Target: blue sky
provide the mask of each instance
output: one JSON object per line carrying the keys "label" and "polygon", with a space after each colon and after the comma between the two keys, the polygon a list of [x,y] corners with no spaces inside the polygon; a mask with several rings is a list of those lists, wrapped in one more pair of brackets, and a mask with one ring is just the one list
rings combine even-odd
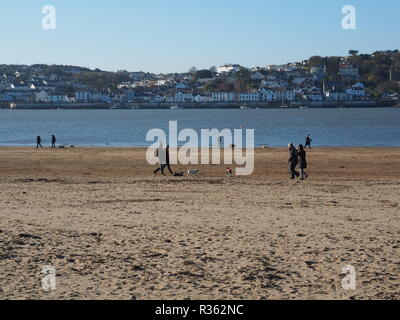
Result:
{"label": "blue sky", "polygon": [[[0,3],[0,64],[9,63],[30,64],[35,63],[66,64],[113,70],[125,69],[131,71],[170,72],[185,72],[192,66],[207,68],[229,62],[250,66],[262,66],[302,60],[314,55],[345,55],[349,49],[357,49],[364,53],[388,49],[399,49],[400,37],[400,1],[396,0],[301,0],[212,0],[69,0],[13,0]],[[357,10],[357,29],[349,31],[341,29],[341,8],[345,5],[353,5]],[[50,31],[43,30],[41,26],[42,15],[41,10],[43,5],[54,5],[57,11],[57,29]]]}

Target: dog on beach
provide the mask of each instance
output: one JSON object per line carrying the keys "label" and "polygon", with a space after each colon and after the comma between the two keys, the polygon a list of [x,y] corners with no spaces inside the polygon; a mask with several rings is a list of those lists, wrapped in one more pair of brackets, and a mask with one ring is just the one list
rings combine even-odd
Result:
{"label": "dog on beach", "polygon": [[192,175],[197,175],[199,171],[198,169],[189,169],[187,173],[187,176]]}

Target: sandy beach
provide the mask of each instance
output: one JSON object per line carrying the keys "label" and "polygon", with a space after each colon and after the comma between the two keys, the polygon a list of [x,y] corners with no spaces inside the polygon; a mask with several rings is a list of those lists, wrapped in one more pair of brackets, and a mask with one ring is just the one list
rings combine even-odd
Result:
{"label": "sandy beach", "polygon": [[[251,176],[226,178],[224,165],[179,166],[183,171],[197,166],[201,171],[194,177],[154,176],[145,158],[145,149],[113,148],[70,148],[64,149],[0,148],[0,299],[317,299],[400,299],[400,148],[318,148],[308,151],[309,177],[306,181],[290,181],[287,169],[287,151],[283,149],[260,149],[256,151],[255,173]],[[56,268],[56,290],[45,292],[41,287],[42,269],[46,264]],[[356,270],[356,290],[343,290],[341,268],[351,264]]]}

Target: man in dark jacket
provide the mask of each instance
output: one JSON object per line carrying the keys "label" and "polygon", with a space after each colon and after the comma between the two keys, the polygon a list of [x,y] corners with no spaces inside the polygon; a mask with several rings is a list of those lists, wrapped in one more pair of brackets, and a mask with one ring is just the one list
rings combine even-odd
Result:
{"label": "man in dark jacket", "polygon": [[41,144],[41,137],[39,136],[36,137],[37,148],[39,148],[39,145],[42,149],[43,147]]}
{"label": "man in dark jacket", "polygon": [[52,146],[50,147],[55,148],[56,148],[56,138],[54,134],[53,134],[51,138],[51,142]]}
{"label": "man in dark jacket", "polygon": [[157,148],[157,153],[156,155],[159,159],[159,167],[157,168],[153,171],[156,176],[158,172],[161,171],[161,175],[164,175],[164,170],[166,166],[169,171],[171,175],[173,175],[173,171],[171,170],[170,163],[169,149],[169,145],[167,145],[165,149],[163,148],[162,143],[158,149]]}
{"label": "man in dark jacket", "polygon": [[305,147],[306,149],[308,145],[309,149],[311,149],[311,144],[312,140],[309,134],[308,135],[306,138]]}
{"label": "man in dark jacket", "polygon": [[172,176],[174,174],[170,166],[170,149],[169,145],[167,145],[166,150],[166,166]]}
{"label": "man in dark jacket", "polygon": [[294,179],[299,176],[299,174],[296,170],[296,167],[298,163],[298,158],[297,151],[293,144],[291,143],[289,143],[288,148],[289,152],[289,156],[288,161],[289,171],[291,175],[291,179]]}

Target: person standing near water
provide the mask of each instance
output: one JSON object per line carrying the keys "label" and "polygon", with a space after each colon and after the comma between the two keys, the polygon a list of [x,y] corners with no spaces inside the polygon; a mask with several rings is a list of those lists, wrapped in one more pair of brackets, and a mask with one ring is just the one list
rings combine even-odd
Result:
{"label": "person standing near water", "polygon": [[307,178],[308,176],[305,171],[305,170],[307,167],[306,152],[304,149],[303,145],[300,144],[298,147],[298,152],[297,150],[298,158],[298,165],[300,172],[300,179],[303,180]]}
{"label": "person standing near water", "polygon": [[305,148],[307,148],[308,145],[309,149],[311,149],[311,144],[312,140],[309,134],[308,135],[306,138]]}
{"label": "person standing near water", "polygon": [[39,145],[42,149],[43,147],[41,144],[41,137],[38,135],[36,138],[37,148],[39,148]]}
{"label": "person standing near water", "polygon": [[297,151],[293,144],[291,143],[288,144],[289,156],[288,161],[289,171],[291,175],[291,179],[294,179],[299,176],[299,174],[296,170],[296,167],[298,163],[298,158]]}
{"label": "person standing near water", "polygon": [[52,134],[51,139],[51,144],[52,144],[51,148],[56,148],[56,138],[54,134]]}

